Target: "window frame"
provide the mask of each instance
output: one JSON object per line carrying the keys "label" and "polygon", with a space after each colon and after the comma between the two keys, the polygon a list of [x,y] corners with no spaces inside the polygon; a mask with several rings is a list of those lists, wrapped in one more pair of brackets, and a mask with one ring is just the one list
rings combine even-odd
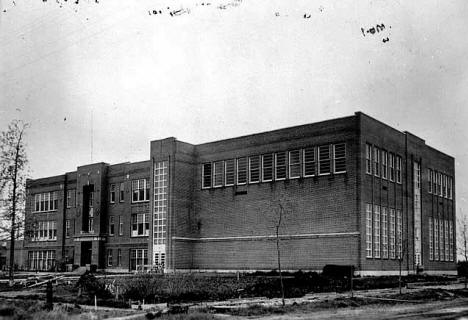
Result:
{"label": "window frame", "polygon": [[374,176],[379,177],[380,177],[380,169],[381,164],[380,157],[380,148],[374,145],[373,148],[373,166]]}
{"label": "window frame", "polygon": [[[316,150],[315,146],[311,146],[313,147],[307,147],[303,149],[302,150],[302,157],[303,167],[302,165],[303,171],[303,177],[312,177],[317,175]],[[308,164],[312,164],[311,165],[313,169],[313,174],[308,174],[306,173],[306,169]],[[308,151],[312,151],[313,160],[307,159],[306,158],[306,152]]]}
{"label": "window frame", "polygon": [[396,172],[395,170],[396,176],[396,183],[398,184],[402,184],[402,160],[401,156],[397,155],[396,156]]}
{"label": "window frame", "polygon": [[[236,184],[239,185],[246,185],[248,181],[249,169],[249,162],[248,157],[238,157],[240,158],[236,158]],[[245,172],[245,181],[241,182],[239,182],[239,178],[241,171],[244,175]],[[245,167],[243,164],[242,168],[239,164],[240,161],[245,161]]]}
{"label": "window frame", "polygon": [[[214,161],[212,164],[212,179],[213,179],[212,183],[212,187],[215,188],[219,188],[224,186],[224,161],[222,160],[218,161]],[[219,185],[216,180],[218,178],[221,177],[221,180]],[[222,170],[220,172],[216,172],[217,168],[218,169],[221,168],[220,170]]]}
{"label": "window frame", "polygon": [[381,173],[382,179],[387,180],[388,178],[388,154],[387,150],[382,149],[381,152]]}
{"label": "window frame", "polygon": [[373,173],[373,168],[372,155],[373,153],[372,148],[372,144],[366,143],[366,149],[365,153],[366,159],[365,157],[366,163],[366,174],[372,175]]}
{"label": "window frame", "polygon": [[[274,177],[275,170],[274,163],[274,158],[275,158],[273,153],[269,153],[267,154],[263,154],[261,157],[261,181],[264,182],[269,182],[273,181]],[[265,170],[267,169],[271,169],[270,178],[268,179],[265,178]],[[265,162],[265,157],[271,157],[271,159],[269,165],[266,165]]]}
{"label": "window frame", "polygon": [[119,187],[119,203],[121,203],[125,202],[125,182],[120,182]]}
{"label": "window frame", "polygon": [[109,215],[109,236],[114,236],[115,234],[115,216],[111,215],[110,217]]}
{"label": "window frame", "polygon": [[[140,203],[149,201],[149,188],[150,190],[149,183],[149,179],[145,178],[139,178],[137,179],[133,179],[132,182],[132,203]],[[141,183],[143,180],[144,184],[143,188],[141,187]],[[134,188],[135,184],[136,181],[137,188],[136,189]],[[137,200],[134,200],[135,197],[135,193],[137,196]],[[143,199],[140,198],[143,193]],[[140,191],[143,190],[143,192]]]}
{"label": "window frame", "polygon": [[[288,156],[286,151],[282,151],[280,152],[276,152],[275,155],[275,164],[274,162],[275,171],[274,178],[275,176],[275,181],[279,181],[286,180],[287,178],[288,169],[288,164],[287,162]],[[278,155],[280,155],[284,156],[284,164],[278,164]],[[280,168],[282,168],[283,171],[284,169],[284,177],[278,177],[278,173]]]}
{"label": "window frame", "polygon": [[[207,162],[202,164],[202,172],[201,177],[202,175],[201,184],[201,188],[204,189],[208,189],[212,188],[213,172],[212,174],[213,168],[212,164],[211,162]],[[206,185],[205,182],[206,182],[209,181],[209,185]],[[208,171],[207,169],[206,166],[210,166],[209,167]],[[208,173],[209,175],[206,174],[207,171],[210,173]]]}
{"label": "window frame", "polygon": [[[234,186],[236,181],[236,159],[228,159],[224,161],[224,178],[225,186]],[[232,183],[228,183],[228,162],[229,164],[232,160]]]}
{"label": "window frame", "polygon": [[[347,150],[346,143],[344,142],[340,143],[333,144],[332,156],[333,158],[333,173],[336,174],[346,173],[347,172],[346,167],[346,161],[347,157],[346,156]],[[336,158],[336,147],[343,145],[344,147],[344,155],[341,157]],[[337,160],[343,160],[344,162],[344,170],[338,171],[336,170],[337,164],[336,166]]]}
{"label": "window frame", "polygon": [[[324,144],[326,145],[321,145],[317,147],[318,152],[317,150],[318,160],[317,158],[318,164],[318,175],[321,176],[329,175],[333,172],[332,163],[332,151],[333,151],[330,144]],[[324,159],[321,158],[321,154],[320,149],[327,147],[328,147],[328,158]],[[324,173],[321,172],[322,166],[322,161],[325,162],[329,162],[329,171]]]}
{"label": "window frame", "polygon": [[109,185],[109,201],[112,205],[113,204],[116,202],[116,185],[117,184],[113,183]]}
{"label": "window frame", "polygon": [[[301,164],[301,150],[299,149],[296,149],[288,151],[288,173],[289,179],[297,179],[301,178],[301,171],[302,173]],[[292,163],[292,156],[293,152],[295,155],[297,152],[297,162]],[[297,174],[292,176],[292,172],[293,166],[297,169]]]}
{"label": "window frame", "polygon": [[[260,183],[261,179],[261,159],[260,155],[256,155],[252,156],[249,156],[248,159],[248,182],[249,184],[253,184]],[[254,168],[255,171],[258,171],[258,176],[257,180],[253,180],[252,177],[252,159],[255,159],[257,162],[258,167],[256,169]]]}

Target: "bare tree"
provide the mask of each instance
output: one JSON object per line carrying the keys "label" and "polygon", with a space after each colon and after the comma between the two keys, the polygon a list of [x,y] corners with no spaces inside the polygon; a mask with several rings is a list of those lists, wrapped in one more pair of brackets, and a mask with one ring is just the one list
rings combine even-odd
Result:
{"label": "bare tree", "polygon": [[459,228],[458,233],[458,246],[457,244],[458,252],[458,256],[462,257],[461,269],[465,276],[465,288],[467,287],[468,259],[468,221],[467,216],[462,214],[459,218],[457,223]]}
{"label": "bare tree", "polygon": [[282,306],[285,306],[285,299],[284,286],[282,274],[281,255],[281,241],[280,230],[284,225],[286,219],[293,211],[293,207],[290,201],[281,196],[276,199],[272,201],[272,210],[274,214],[273,218],[274,222],[276,242],[277,260],[279,277],[280,281],[281,296],[282,300]]}
{"label": "bare tree", "polygon": [[10,268],[9,273],[10,285],[13,285],[14,262],[15,240],[22,235],[23,219],[25,203],[25,190],[27,163],[27,158],[24,139],[25,131],[29,125],[19,120],[14,120],[9,124],[8,129],[0,134],[0,185],[1,207],[1,214],[3,219],[2,230],[3,234],[7,234],[6,238],[10,239]]}

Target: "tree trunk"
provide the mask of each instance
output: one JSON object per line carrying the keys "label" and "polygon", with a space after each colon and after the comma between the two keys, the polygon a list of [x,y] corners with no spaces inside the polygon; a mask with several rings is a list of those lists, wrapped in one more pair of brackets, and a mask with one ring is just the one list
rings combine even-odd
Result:
{"label": "tree trunk", "polygon": [[9,281],[9,285],[13,287],[14,281],[14,262],[15,240],[16,216],[17,185],[18,165],[18,161],[20,145],[21,141],[22,134],[21,132],[16,146],[16,152],[14,166],[13,186],[12,199],[11,223],[11,230],[10,237],[11,235],[10,244],[10,260]]}
{"label": "tree trunk", "polygon": [[280,253],[280,247],[279,230],[279,226],[276,226],[276,235],[277,253],[278,267],[280,282],[281,290],[282,304],[283,308],[285,305],[285,301],[284,288],[282,276],[281,264]]}

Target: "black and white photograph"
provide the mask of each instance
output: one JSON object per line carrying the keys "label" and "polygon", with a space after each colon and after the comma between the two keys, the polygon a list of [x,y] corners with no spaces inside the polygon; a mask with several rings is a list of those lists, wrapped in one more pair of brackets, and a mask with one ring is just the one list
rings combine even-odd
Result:
{"label": "black and white photograph", "polygon": [[277,0],[0,0],[0,319],[19,320],[61,319],[268,320],[342,319],[468,319],[468,37],[468,1],[438,1],[365,0],[361,1]]}

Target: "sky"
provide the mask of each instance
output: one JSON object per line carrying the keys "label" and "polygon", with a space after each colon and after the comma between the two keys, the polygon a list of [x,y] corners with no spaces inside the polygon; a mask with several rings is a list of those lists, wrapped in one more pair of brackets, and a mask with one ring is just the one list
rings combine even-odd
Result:
{"label": "sky", "polygon": [[0,130],[5,130],[11,120],[20,119],[32,124],[26,136],[32,178],[52,176],[75,170],[77,166],[99,161],[116,163],[149,159],[149,141],[173,136],[180,140],[195,144],[351,115],[359,110],[402,131],[408,130],[424,139],[427,144],[455,157],[456,175],[457,209],[459,213],[468,213],[468,153],[467,149],[468,97],[468,2],[464,0],[444,1],[392,1],[238,0],[125,1],[119,0],[66,1],[61,0],[0,0]]}

